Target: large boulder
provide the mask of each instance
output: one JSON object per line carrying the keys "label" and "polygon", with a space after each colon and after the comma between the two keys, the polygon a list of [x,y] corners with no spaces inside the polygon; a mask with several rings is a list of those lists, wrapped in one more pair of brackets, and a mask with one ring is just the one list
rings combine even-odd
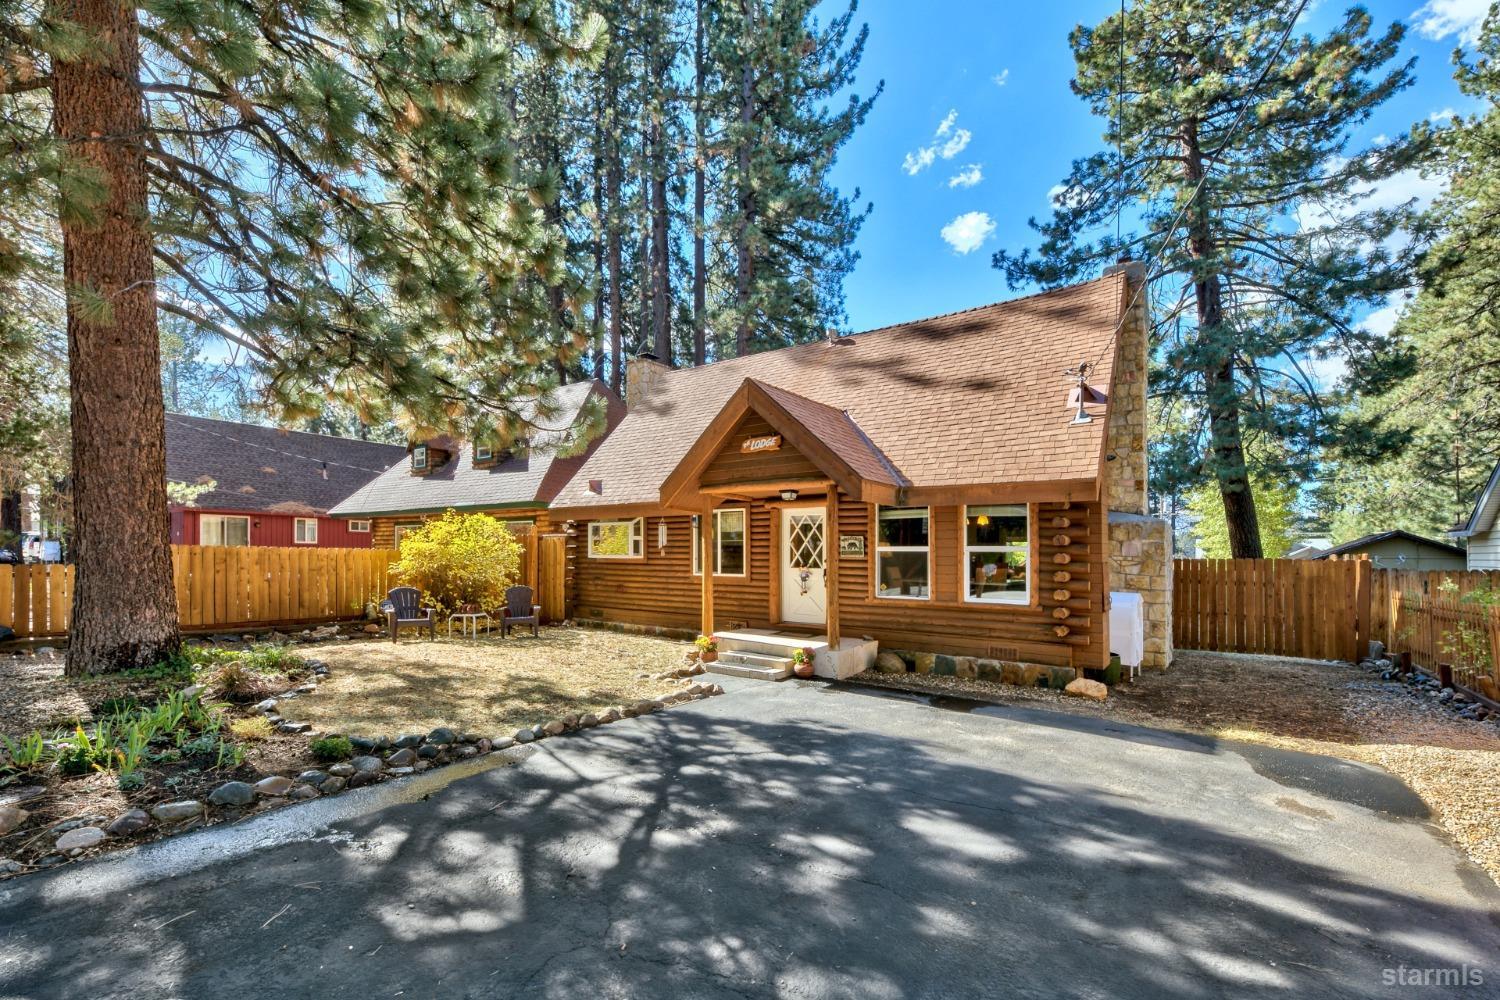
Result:
{"label": "large boulder", "polygon": [[876,671],[883,674],[902,674],[906,672],[906,663],[900,656],[888,651],[883,651],[877,655],[875,663]]}
{"label": "large boulder", "polygon": [[215,788],[208,798],[210,804],[218,806],[245,806],[254,801],[256,789],[248,783],[241,781],[228,781]]}

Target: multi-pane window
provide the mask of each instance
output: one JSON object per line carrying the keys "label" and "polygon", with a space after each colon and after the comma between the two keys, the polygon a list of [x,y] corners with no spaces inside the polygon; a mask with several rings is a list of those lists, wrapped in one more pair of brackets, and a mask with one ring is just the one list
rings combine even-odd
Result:
{"label": "multi-pane window", "polygon": [[964,546],[965,594],[968,601],[991,603],[1025,603],[1029,601],[1029,531],[1026,505],[966,506],[964,522]]}
{"label": "multi-pane window", "polygon": [[413,470],[419,471],[427,469],[428,457],[428,449],[426,445],[418,445],[413,448],[411,454],[411,466]]}
{"label": "multi-pane window", "polygon": [[637,558],[643,556],[643,519],[637,518],[631,520],[613,521],[597,521],[589,523],[588,544],[588,554],[590,558]]}
{"label": "multi-pane window", "polygon": [[294,525],[294,544],[317,544],[317,520],[313,518],[296,518]]}
{"label": "multi-pane window", "polygon": [[250,523],[248,517],[205,514],[199,516],[199,544],[206,546],[249,546]]}
{"label": "multi-pane window", "polygon": [[[746,576],[746,512],[744,508],[726,508],[714,511],[714,574],[721,576]],[[695,515],[692,520],[693,566],[693,575],[701,575],[701,518]]]}
{"label": "multi-pane window", "polygon": [[898,599],[928,599],[930,594],[930,509],[925,507],[915,508],[880,507],[877,517],[876,560],[876,592],[878,597]]}
{"label": "multi-pane window", "polygon": [[371,522],[368,520],[350,520],[348,523],[348,530],[352,533],[369,533],[371,530]]}

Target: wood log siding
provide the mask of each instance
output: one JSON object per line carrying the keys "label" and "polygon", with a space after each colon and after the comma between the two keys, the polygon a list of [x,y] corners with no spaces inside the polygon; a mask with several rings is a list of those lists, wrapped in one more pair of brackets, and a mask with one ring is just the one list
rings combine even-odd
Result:
{"label": "wood log siding", "polygon": [[740,448],[747,439],[777,435],[777,431],[756,413],[743,419],[700,477],[700,486],[705,489],[722,488],[749,482],[812,480],[828,480],[828,475],[785,440],[777,450],[745,453]]}
{"label": "wood log siding", "polygon": [[[873,637],[888,647],[1080,667],[1101,667],[1108,663],[1106,616],[1107,563],[1104,507],[1095,503],[1043,503],[1031,505],[1032,599],[1029,605],[982,605],[964,601],[963,507],[931,507],[931,601],[878,599],[873,591],[875,552],[873,505],[840,498],[837,534],[865,536],[867,555],[836,560],[840,630],[845,638]],[[691,518],[686,515],[654,515],[644,518],[645,557],[639,561],[587,559],[587,522],[579,522],[569,541],[574,616],[585,619],[684,629],[698,629],[702,581],[691,573]],[[778,610],[778,505],[769,501],[723,505],[749,508],[747,577],[715,577],[715,628],[775,627]],[[1055,516],[1069,519],[1067,545],[1059,545],[1050,523]],[[657,548],[659,521],[668,524],[667,548]],[[1070,557],[1062,579],[1053,558],[1060,553]],[[1055,634],[1058,626],[1066,626],[1067,635]]]}

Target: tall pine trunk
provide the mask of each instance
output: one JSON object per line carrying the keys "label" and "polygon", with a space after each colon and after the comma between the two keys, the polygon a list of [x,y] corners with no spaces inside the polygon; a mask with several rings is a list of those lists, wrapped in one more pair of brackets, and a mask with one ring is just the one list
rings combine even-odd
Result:
{"label": "tall pine trunk", "polygon": [[604,193],[603,153],[605,138],[603,126],[596,121],[592,170],[592,195],[594,211],[593,248],[594,288],[591,346],[592,354],[592,379],[603,382],[604,375],[605,244],[608,222]]}
{"label": "tall pine trunk", "polygon": [[652,309],[653,351],[665,364],[672,364],[673,346],[671,332],[671,301],[669,229],[670,204],[668,194],[665,130],[664,126],[665,108],[659,105],[652,118],[651,173],[652,197],[651,224],[652,256],[651,266],[652,282]]}
{"label": "tall pine trunk", "polygon": [[[1236,558],[1259,558],[1263,555],[1254,500],[1245,460],[1239,410],[1234,382],[1234,362],[1229,350],[1214,346],[1215,361],[1205,373],[1207,384],[1206,409],[1208,413],[1213,464],[1221,495],[1232,556]],[[1204,172],[1197,122],[1190,122],[1183,132],[1183,176],[1188,192],[1194,192],[1189,214],[1188,248],[1191,258],[1198,264],[1193,281],[1199,336],[1224,345],[1223,328],[1222,278],[1212,265],[1204,267],[1202,262],[1214,260],[1216,252],[1200,186]]]}
{"label": "tall pine trunk", "polygon": [[[740,132],[736,150],[736,162],[738,178],[738,214],[735,243],[736,261],[736,302],[738,319],[735,344],[737,357],[750,354],[751,322],[751,291],[753,279],[753,263],[750,241],[750,232],[755,213],[755,203],[750,174],[750,129],[753,118],[754,78],[753,59],[745,58],[741,68],[739,111]],[[754,0],[741,0],[743,17],[742,30],[747,41],[754,35]]]}
{"label": "tall pine trunk", "polygon": [[606,221],[606,250],[609,288],[608,297],[608,322],[609,350],[611,359],[610,386],[616,396],[624,398],[624,371],[622,313],[623,304],[622,297],[623,267],[622,236],[620,227],[622,172],[618,143],[614,143],[606,170],[606,199],[608,206]]}
{"label": "tall pine trunk", "polygon": [[695,94],[694,98],[695,148],[694,175],[693,246],[693,365],[703,365],[706,361],[706,252],[705,229],[706,199],[706,165],[704,107],[705,37],[703,0],[697,0],[694,69]]}
{"label": "tall pine trunk", "polygon": [[13,561],[19,563],[22,556],[22,494],[17,490],[8,490],[0,494],[0,546],[12,552]]}
{"label": "tall pine trunk", "polygon": [[86,224],[73,213],[63,212],[64,277],[69,296],[67,323],[71,380],[72,481],[74,513],[72,544],[76,576],[66,672],[70,676],[150,665],[178,650],[180,637],[173,580],[165,479],[164,423],[151,234],[148,223],[143,101],[138,82],[139,45],[135,6],[112,0],[54,0],[53,14],[81,28],[93,41],[85,59],[53,63],[54,126],[71,153],[95,167],[108,185],[108,195]]}

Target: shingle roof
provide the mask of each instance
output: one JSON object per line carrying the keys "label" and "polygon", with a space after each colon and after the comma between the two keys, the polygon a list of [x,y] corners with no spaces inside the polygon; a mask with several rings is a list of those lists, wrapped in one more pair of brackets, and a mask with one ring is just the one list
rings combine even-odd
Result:
{"label": "shingle roof", "polygon": [[[1125,275],[1119,274],[1033,296],[857,334],[832,343],[818,342],[672,371],[662,376],[554,500],[553,507],[656,504],[662,484],[733,393],[749,378],[843,412],[915,488],[1095,479],[1099,474],[1106,420],[1073,425],[1065,368],[1101,358],[1090,384],[1109,392],[1115,359],[1110,341],[1124,301]],[[602,493],[590,492],[589,480],[602,480]]]}
{"label": "shingle roof", "polygon": [[539,422],[544,431],[533,434],[529,455],[510,457],[489,468],[474,468],[471,448],[464,442],[447,442],[455,454],[442,466],[423,476],[412,476],[403,450],[402,460],[329,511],[336,516],[356,516],[406,512],[493,508],[522,505],[544,506],[580,467],[588,454],[559,459],[549,447],[547,428],[560,435],[574,426],[589,395],[596,394],[606,402],[608,426],[613,426],[623,414],[623,407],[600,381],[570,383],[557,389],[550,400],[556,407],[555,415]]}
{"label": "shingle roof", "polygon": [[166,463],[168,480],[193,484],[212,479],[217,487],[196,497],[195,506],[210,510],[236,510],[306,514],[323,513],[405,455],[401,446],[172,413],[166,415]]}
{"label": "shingle roof", "polygon": [[756,379],[752,381],[799,422],[817,437],[864,479],[894,486],[903,486],[908,484],[890,461],[858,426],[846,411],[824,404]]}
{"label": "shingle roof", "polygon": [[1371,545],[1393,539],[1397,539],[1429,547],[1452,555],[1463,556],[1467,553],[1460,547],[1425,537],[1400,529],[1395,529],[1383,532],[1373,533],[1304,557],[1311,560],[1325,559],[1331,556],[1353,553]]}

